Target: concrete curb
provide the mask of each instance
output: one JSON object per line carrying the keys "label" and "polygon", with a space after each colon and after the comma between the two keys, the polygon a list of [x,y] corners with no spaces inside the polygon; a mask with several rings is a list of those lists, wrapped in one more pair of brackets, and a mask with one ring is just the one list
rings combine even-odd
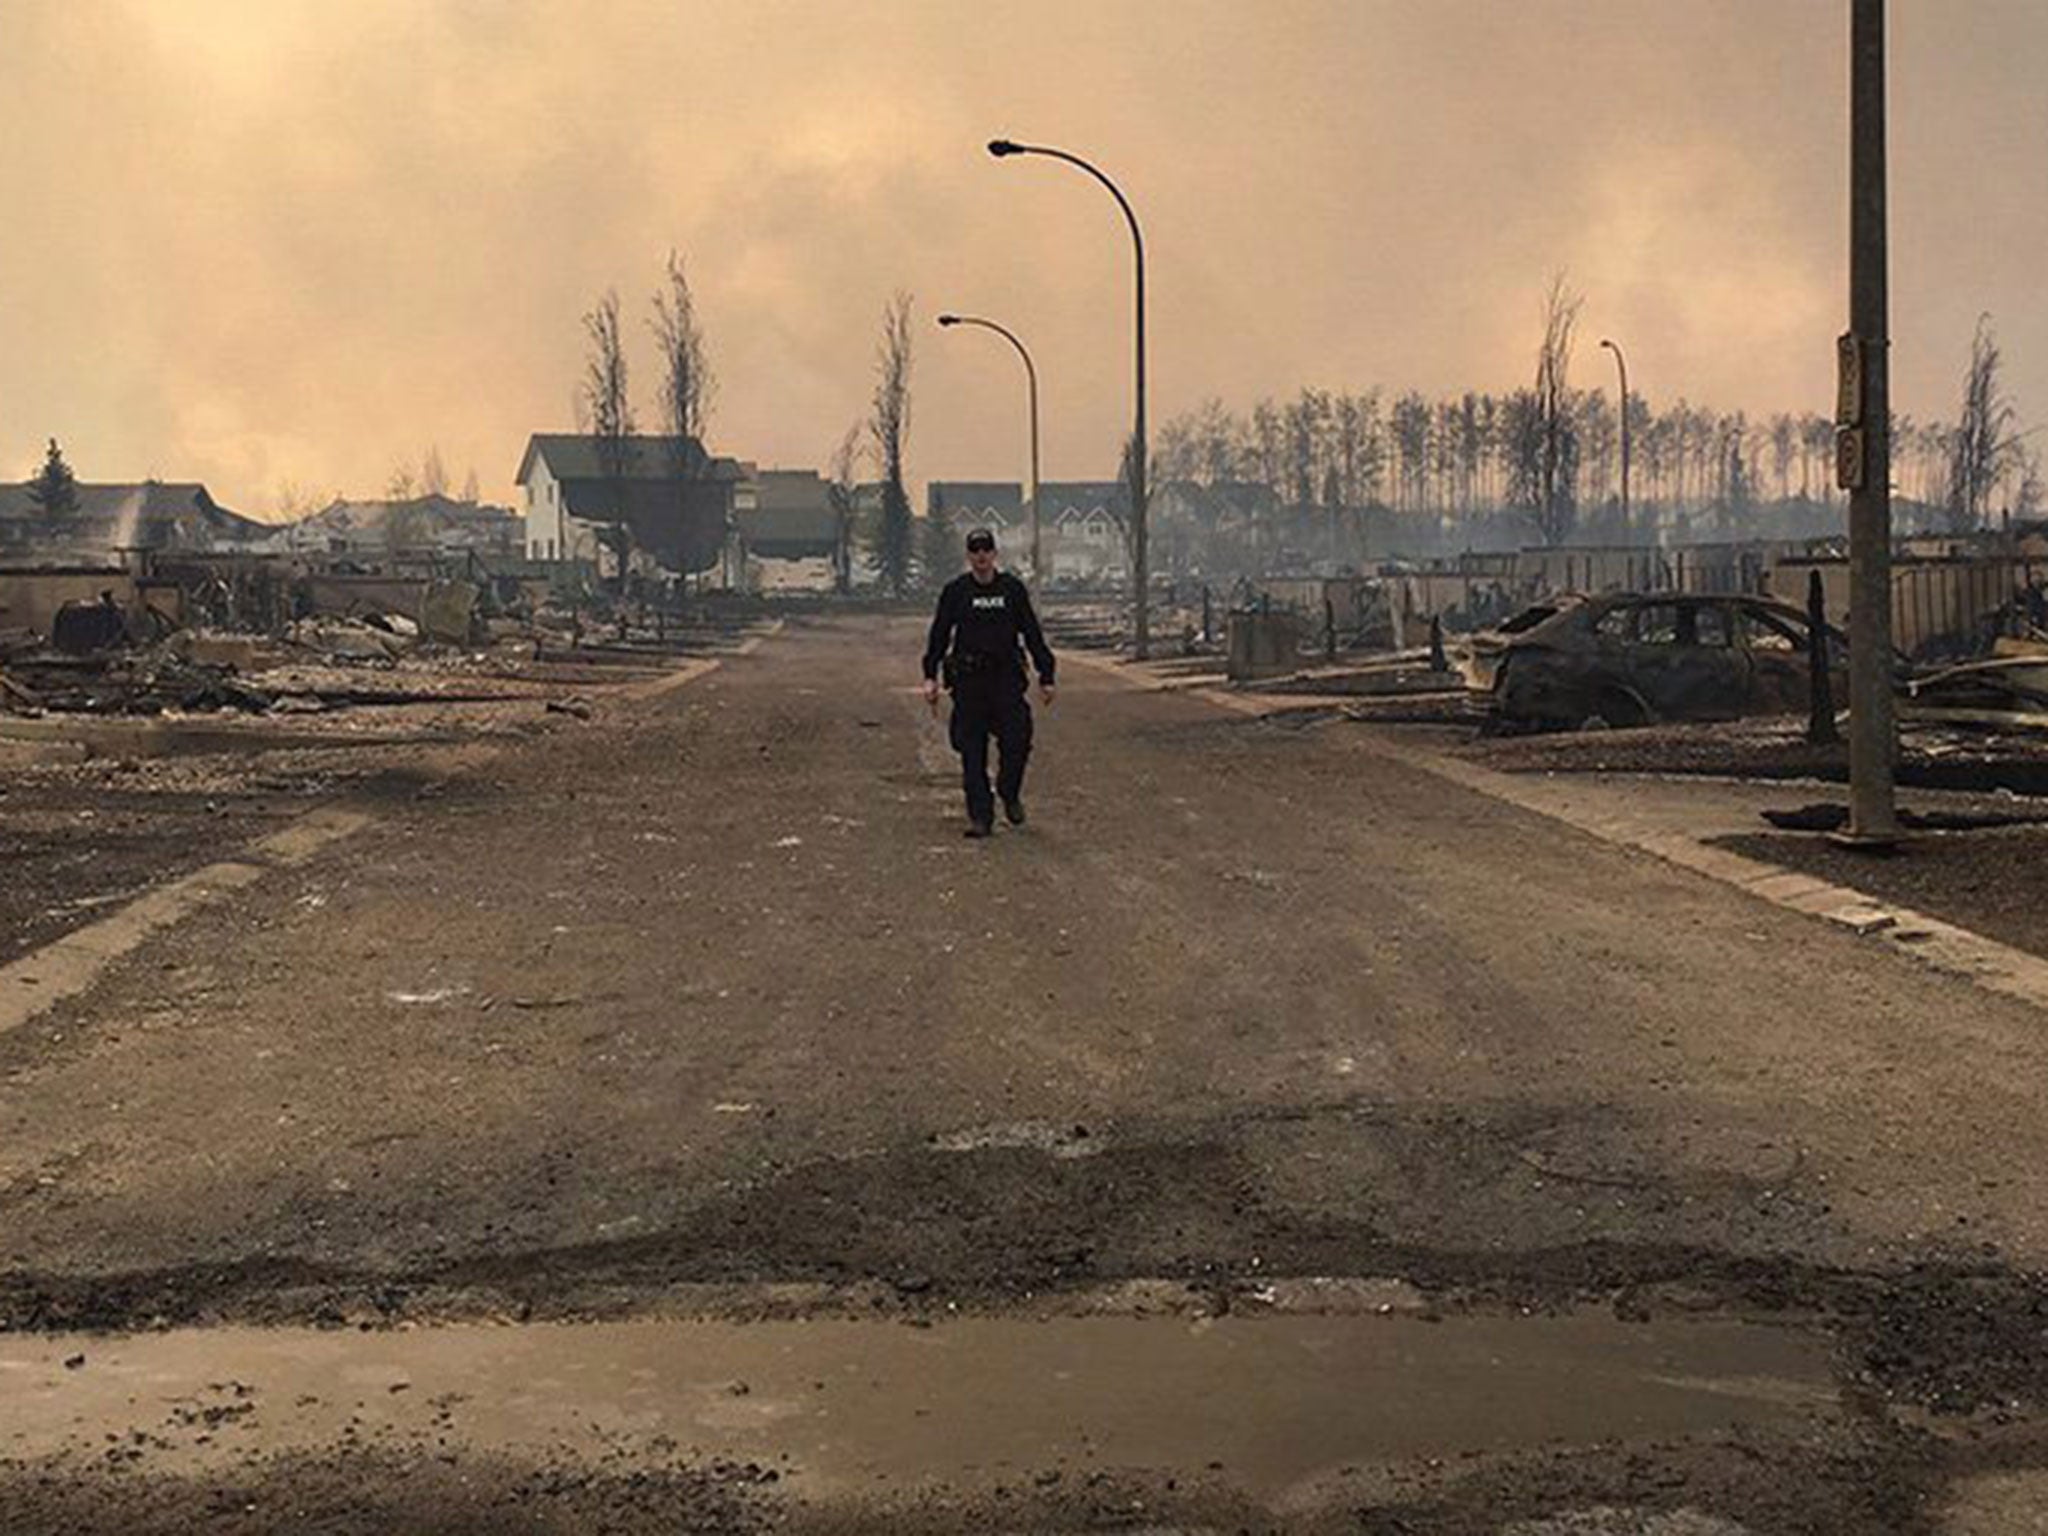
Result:
{"label": "concrete curb", "polygon": [[[1503,773],[1377,734],[1362,731],[1349,739],[1365,750],[1569,826],[1600,841],[1644,853],[1803,916],[1820,918],[1874,941],[1911,960],[1994,993],[2048,1011],[2048,960],[1906,907],[1890,904],[1860,891],[1722,850],[1607,808],[1585,806],[1587,783]],[[1274,711],[1271,701],[1212,688],[1163,689],[1119,659],[1069,652],[1062,656],[1112,674],[1130,686],[1194,698],[1254,717]]]}
{"label": "concrete curb", "polygon": [[[224,895],[248,887],[272,869],[294,867],[380,820],[379,815],[344,797],[309,810],[249,845],[236,859],[211,864],[155,888],[108,915],[0,966],[0,1036],[29,1022],[64,1000],[86,991],[113,961],[130,953],[149,938]],[[693,658],[669,675],[604,693],[606,700],[641,702],[667,694],[715,670],[725,657]],[[507,743],[478,743],[452,748],[438,757],[426,779],[439,784],[490,763],[509,748]],[[781,631],[782,621],[740,643],[729,655],[752,655],[765,637]]]}

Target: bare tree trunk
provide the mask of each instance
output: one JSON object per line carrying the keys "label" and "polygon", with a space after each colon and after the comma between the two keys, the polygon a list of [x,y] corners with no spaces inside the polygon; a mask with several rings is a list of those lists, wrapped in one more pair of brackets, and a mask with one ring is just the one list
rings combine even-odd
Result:
{"label": "bare tree trunk", "polygon": [[1951,439],[1946,507],[1952,531],[1967,532],[1982,528],[1988,519],[1990,499],[2013,465],[2019,447],[2013,431],[2015,411],[2001,393],[1998,377],[2002,356],[1985,314],[1977,321],[1958,423]]}
{"label": "bare tree trunk", "polygon": [[600,538],[614,552],[622,611],[633,540],[626,504],[626,488],[635,422],[628,392],[628,372],[621,339],[618,294],[609,290],[582,320],[591,346],[586,361],[582,398],[588,414],[600,468],[607,490],[610,536]]}
{"label": "bare tree trunk", "polygon": [[850,427],[833,454],[828,494],[835,514],[835,588],[842,596],[850,592],[857,483],[855,478],[862,425],[858,423]]}
{"label": "bare tree trunk", "polygon": [[900,290],[885,310],[883,333],[877,356],[877,381],[868,429],[881,473],[881,503],[876,541],[877,559],[883,578],[895,596],[901,597],[909,584],[914,554],[912,547],[912,515],[904,482],[904,467],[910,421],[911,327],[912,297]]}
{"label": "bare tree trunk", "polygon": [[[702,442],[714,385],[704,340],[682,258],[671,249],[665,266],[665,286],[653,295],[650,328],[660,348],[663,367],[661,400],[666,466],[676,488],[678,526],[687,538],[690,491],[709,458]],[[687,547],[681,557],[687,563]]]}
{"label": "bare tree trunk", "polygon": [[1568,379],[1573,340],[1572,334],[1582,300],[1570,291],[1562,271],[1554,276],[1545,304],[1545,332],[1539,355],[1535,387],[1540,438],[1538,523],[1546,543],[1559,545],[1569,538],[1575,519],[1576,432],[1571,418]]}

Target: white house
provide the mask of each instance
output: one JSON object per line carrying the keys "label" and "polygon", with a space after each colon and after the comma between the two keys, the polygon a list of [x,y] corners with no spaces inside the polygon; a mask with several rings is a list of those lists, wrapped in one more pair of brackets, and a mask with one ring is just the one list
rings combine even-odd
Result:
{"label": "white house", "polygon": [[713,457],[694,438],[680,443],[671,436],[637,435],[624,439],[621,462],[615,467],[605,464],[600,438],[585,434],[536,434],[530,438],[516,479],[523,496],[525,549],[529,559],[600,561],[606,530],[619,526],[630,532],[636,566],[690,575],[715,569],[723,557],[746,467],[731,459]]}

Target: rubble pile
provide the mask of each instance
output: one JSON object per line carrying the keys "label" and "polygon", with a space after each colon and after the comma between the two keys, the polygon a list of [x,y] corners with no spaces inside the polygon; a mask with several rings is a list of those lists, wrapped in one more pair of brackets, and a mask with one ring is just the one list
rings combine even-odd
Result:
{"label": "rubble pile", "polygon": [[253,712],[267,711],[274,702],[269,695],[238,680],[232,666],[187,660],[166,645],[143,651],[100,651],[77,656],[50,649],[9,657],[0,663],[0,711],[34,716],[46,712],[151,715],[171,710],[210,711],[229,709]]}
{"label": "rubble pile", "polygon": [[2048,729],[2048,639],[2004,638],[1997,641],[1989,658],[1949,667],[1907,682],[1900,712],[1903,719],[1997,728]]}

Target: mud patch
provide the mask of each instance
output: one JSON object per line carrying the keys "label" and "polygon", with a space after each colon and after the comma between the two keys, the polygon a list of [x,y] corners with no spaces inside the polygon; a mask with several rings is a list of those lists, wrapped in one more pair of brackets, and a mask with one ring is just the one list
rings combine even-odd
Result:
{"label": "mud patch", "polygon": [[1468,1317],[1437,1324],[1393,1317],[959,1319],[920,1329],[887,1322],[724,1323],[663,1321],[508,1328],[472,1325],[406,1332],[227,1329],[87,1340],[17,1340],[0,1343],[0,1443],[31,1459],[118,1445],[121,1464],[183,1473],[253,1455],[305,1454],[340,1442],[435,1444],[477,1454],[600,1456],[615,1444],[657,1442],[687,1447],[699,1463],[769,1467],[813,1493],[853,1493],[873,1483],[970,1485],[1055,1467],[1146,1467],[1194,1475],[1220,1466],[1232,1484],[1260,1499],[1278,1498],[1349,1465],[1806,1423],[1836,1411],[1826,1339],[1788,1329],[1718,1321],[1634,1325],[1594,1312],[1543,1318]]}
{"label": "mud patch", "polygon": [[121,1447],[55,1461],[0,1459],[0,1526],[12,1536],[294,1536],[389,1536],[430,1531],[436,1536],[587,1536],[593,1532],[702,1533],[741,1536],[770,1527],[757,1491],[764,1469],[690,1465],[673,1455],[640,1459],[634,1467],[464,1456],[430,1444],[424,1448],[358,1447],[314,1455],[260,1456],[230,1471],[209,1475],[149,1475],[122,1464]]}

